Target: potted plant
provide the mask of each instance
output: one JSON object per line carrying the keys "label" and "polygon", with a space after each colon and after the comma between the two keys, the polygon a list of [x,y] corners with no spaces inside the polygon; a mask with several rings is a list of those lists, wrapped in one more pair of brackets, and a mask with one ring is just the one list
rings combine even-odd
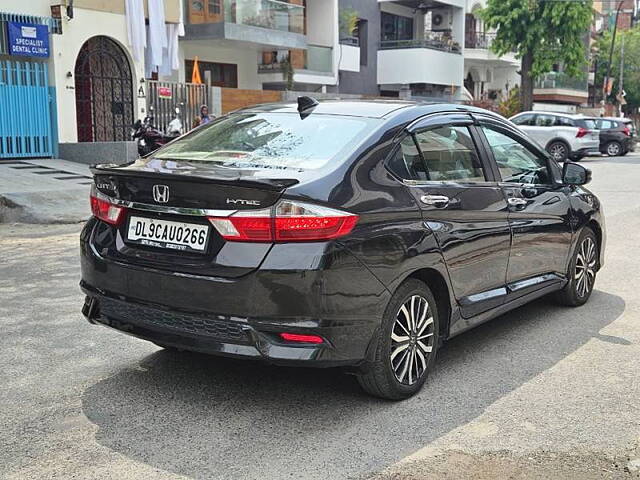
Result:
{"label": "potted plant", "polygon": [[355,41],[354,34],[358,27],[359,18],[358,13],[355,9],[351,8],[341,9],[339,16],[339,24],[340,40],[347,40],[351,42]]}

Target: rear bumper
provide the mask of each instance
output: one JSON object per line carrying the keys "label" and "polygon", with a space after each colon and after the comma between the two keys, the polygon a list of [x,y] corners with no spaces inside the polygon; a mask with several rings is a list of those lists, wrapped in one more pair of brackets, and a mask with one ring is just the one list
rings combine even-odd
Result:
{"label": "rear bumper", "polygon": [[[129,335],[161,345],[196,352],[248,359],[263,360],[280,365],[302,365],[322,367],[357,365],[363,360],[358,353],[362,348],[356,344],[352,345],[349,350],[338,353],[334,344],[330,339],[347,333],[348,328],[341,328],[339,332],[334,328],[306,328],[304,332],[320,335],[327,340],[323,345],[288,345],[277,337],[276,332],[284,330],[282,325],[262,325],[258,328],[247,321],[214,320],[209,317],[183,314],[157,306],[153,307],[112,298],[96,293],[94,289],[83,285],[82,289],[87,295],[83,308],[90,323],[109,327]],[[348,358],[350,350],[357,358]]]}
{"label": "rear bumper", "polygon": [[[83,235],[81,242],[82,289],[87,296],[83,312],[90,322],[110,327],[130,335],[160,344],[204,353],[264,360],[277,364],[327,367],[361,364],[366,360],[372,338],[379,325],[390,294],[379,281],[350,254],[340,247],[315,244],[281,245],[274,247],[259,269],[243,277],[231,279],[178,274],[115,262],[100,256],[90,244],[90,235]],[[321,344],[291,344],[279,338],[281,332],[318,335],[326,340]]]}

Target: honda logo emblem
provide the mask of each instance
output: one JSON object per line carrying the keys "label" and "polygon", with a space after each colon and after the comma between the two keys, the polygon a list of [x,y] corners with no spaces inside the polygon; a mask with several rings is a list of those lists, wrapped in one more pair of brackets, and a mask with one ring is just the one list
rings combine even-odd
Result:
{"label": "honda logo emblem", "polygon": [[169,187],[166,185],[158,185],[153,185],[153,197],[156,202],[161,203],[167,203],[169,200]]}

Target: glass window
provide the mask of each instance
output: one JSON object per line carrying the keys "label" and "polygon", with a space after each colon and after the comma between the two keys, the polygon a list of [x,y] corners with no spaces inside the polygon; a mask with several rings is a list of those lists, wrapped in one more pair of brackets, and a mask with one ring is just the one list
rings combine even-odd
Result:
{"label": "glass window", "polygon": [[388,164],[389,169],[400,178],[410,180],[428,180],[428,178],[424,163],[415,143],[412,136],[406,136],[395,151]]}
{"label": "glass window", "polygon": [[492,151],[503,181],[504,182],[523,184],[549,184],[551,178],[546,158],[540,156],[513,138],[505,134],[499,132],[489,127],[484,126],[482,128]]}
{"label": "glass window", "polygon": [[597,122],[595,120],[591,119],[580,119],[575,122],[577,126],[582,127],[588,130],[592,130],[596,129]]}
{"label": "glass window", "polygon": [[396,15],[384,12],[381,12],[381,33],[383,41],[405,40],[409,40],[413,39],[413,18]]}
{"label": "glass window", "polygon": [[332,161],[340,161],[350,155],[352,151],[380,121],[376,119],[322,115],[312,115],[302,120],[299,114],[279,113],[239,113],[230,115],[198,129],[158,151],[156,159],[179,160],[190,160],[217,163],[225,167],[240,169],[262,168],[281,169],[291,168],[301,170],[320,168]]}
{"label": "glass window", "polygon": [[556,119],[555,125],[558,126],[574,126],[574,123],[572,119],[567,117],[557,116]]}
{"label": "glass window", "polygon": [[529,126],[534,125],[535,115],[531,114],[525,114],[514,117],[512,120],[513,123],[520,126]]}
{"label": "glass window", "polygon": [[[202,80],[205,81],[205,72],[209,71],[211,75],[211,80],[213,85],[222,87],[237,88],[238,84],[237,65],[233,64],[226,64],[213,62],[199,61],[199,70]],[[185,76],[189,82],[192,77],[194,65],[194,60],[185,60]]]}
{"label": "glass window", "polygon": [[443,126],[416,134],[416,140],[424,158],[427,170],[428,180],[435,181],[478,182],[485,182],[485,175],[474,142],[467,127],[457,127]]}
{"label": "glass window", "polygon": [[537,114],[539,115],[536,115],[535,125],[537,126],[548,127],[553,126],[555,122],[555,116],[551,115]]}

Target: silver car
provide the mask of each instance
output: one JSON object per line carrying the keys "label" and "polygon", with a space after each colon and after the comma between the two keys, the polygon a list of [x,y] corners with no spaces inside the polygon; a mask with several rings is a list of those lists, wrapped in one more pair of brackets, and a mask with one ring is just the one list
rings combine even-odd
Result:
{"label": "silver car", "polygon": [[562,162],[568,159],[577,161],[586,156],[592,154],[599,155],[599,133],[593,120],[584,116],[558,113],[529,111],[518,114],[509,119],[523,131],[548,151],[556,161]]}

